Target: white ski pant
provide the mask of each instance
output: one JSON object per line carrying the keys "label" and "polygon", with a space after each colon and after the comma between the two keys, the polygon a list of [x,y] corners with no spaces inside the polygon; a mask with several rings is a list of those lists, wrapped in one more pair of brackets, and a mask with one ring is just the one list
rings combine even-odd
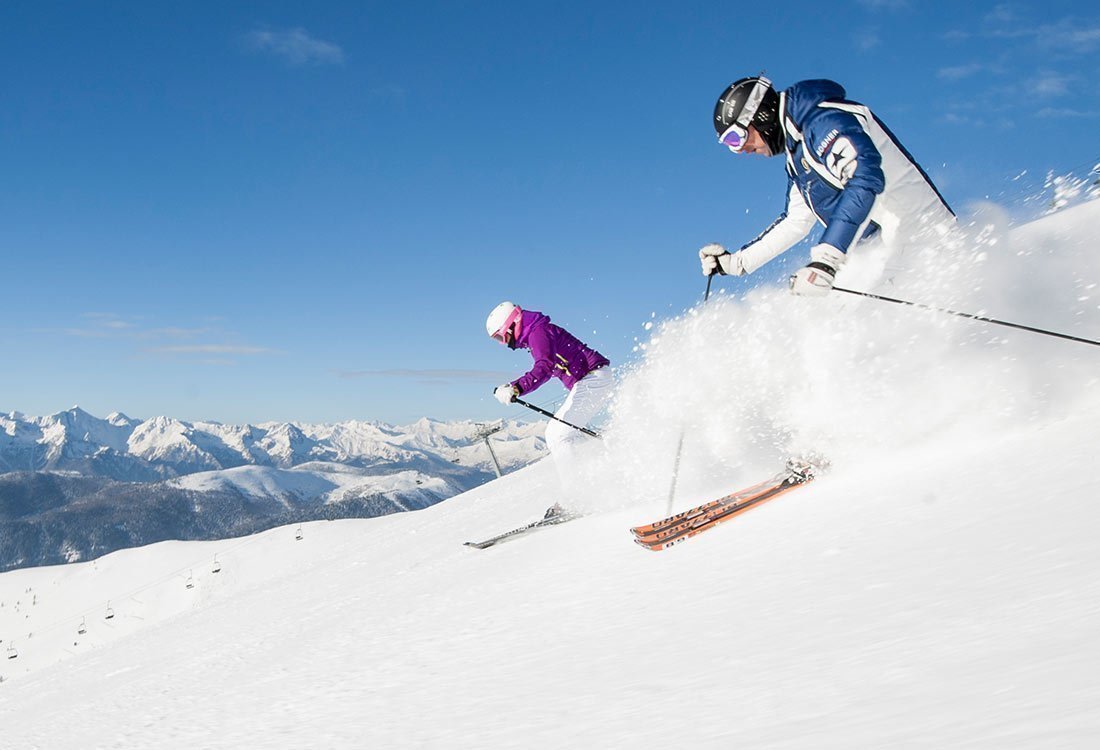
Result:
{"label": "white ski pant", "polygon": [[[591,372],[576,383],[555,415],[559,419],[581,427],[587,427],[589,422],[609,403],[615,384],[614,374],[608,365]],[[576,450],[586,443],[599,443],[597,439],[555,420],[550,420],[545,431],[545,439],[563,484],[568,490],[575,468]]]}

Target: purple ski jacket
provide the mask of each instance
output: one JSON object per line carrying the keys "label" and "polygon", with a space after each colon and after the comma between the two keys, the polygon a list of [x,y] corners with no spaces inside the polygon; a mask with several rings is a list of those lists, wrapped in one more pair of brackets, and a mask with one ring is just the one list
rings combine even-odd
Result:
{"label": "purple ski jacket", "polygon": [[526,394],[538,388],[552,376],[561,380],[566,389],[571,390],[575,384],[593,370],[610,364],[609,360],[580,341],[564,329],[551,323],[549,317],[539,312],[523,310],[519,336],[516,341],[516,348],[529,349],[535,361],[531,370],[511,383],[518,388],[520,394]]}

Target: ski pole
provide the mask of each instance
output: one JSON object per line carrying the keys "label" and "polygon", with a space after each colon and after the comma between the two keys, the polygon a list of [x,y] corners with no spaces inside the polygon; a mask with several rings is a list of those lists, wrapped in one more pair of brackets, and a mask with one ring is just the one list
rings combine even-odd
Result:
{"label": "ski pole", "polygon": [[962,312],[911,301],[904,300],[838,287],[832,287],[837,291],[893,303],[907,305],[975,320],[1032,332],[1082,343],[1100,346],[1100,341],[1093,340],[1015,323],[999,320],[984,316]]}
{"label": "ski pole", "polygon": [[596,438],[602,439],[601,435],[585,427],[578,426],[567,421],[561,419],[552,413],[516,397],[513,402],[524,406],[532,410],[557,421],[567,426]]}
{"label": "ski pole", "polygon": [[[678,442],[674,461],[672,481],[670,488],[666,510],[666,516],[671,515],[678,478],[678,472],[684,438],[684,430],[682,426]],[[703,304],[707,304],[714,274],[707,275],[707,284]]]}

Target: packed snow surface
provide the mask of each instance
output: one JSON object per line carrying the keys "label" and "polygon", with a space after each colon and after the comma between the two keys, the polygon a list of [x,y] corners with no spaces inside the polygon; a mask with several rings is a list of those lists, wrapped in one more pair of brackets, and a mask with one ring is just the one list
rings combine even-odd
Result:
{"label": "packed snow surface", "polygon": [[[0,645],[19,654],[0,663],[0,723],[5,748],[699,747],[836,748],[877,747],[1095,747],[1100,741],[1100,510],[1100,479],[1091,469],[1100,427],[1099,348],[841,294],[805,301],[768,286],[736,299],[720,296],[676,319],[657,324],[638,364],[625,373],[602,452],[587,457],[584,491],[564,498],[548,460],[421,511],[361,521],[319,522],[222,542],[163,543],[76,565],[15,571],[0,576]],[[1100,261],[1092,243],[1100,218],[1100,200],[1006,233],[993,217],[974,226],[955,267],[927,284],[941,296],[920,301],[1100,338]],[[685,435],[675,506],[679,510],[771,475],[789,453],[816,451],[832,459],[830,474],[680,546],[653,554],[633,544],[627,528],[664,515],[676,442]],[[588,512],[584,517],[484,551],[461,546],[535,519],[556,499]],[[890,278],[895,271],[853,258],[837,283],[913,298],[922,286]]]}

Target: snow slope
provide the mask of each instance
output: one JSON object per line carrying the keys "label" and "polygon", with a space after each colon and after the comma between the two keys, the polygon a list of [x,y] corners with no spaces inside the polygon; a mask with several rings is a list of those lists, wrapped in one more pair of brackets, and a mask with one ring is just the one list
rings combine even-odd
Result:
{"label": "snow slope", "polygon": [[[859,747],[1090,748],[1100,743],[1100,545],[1100,480],[1090,468],[1100,428],[1099,349],[861,300],[792,300],[778,290],[759,289],[740,300],[719,300],[659,327],[642,363],[624,378],[604,456],[590,457],[588,492],[568,499],[591,515],[482,552],[460,544],[534,519],[561,492],[546,461],[416,513],[304,525],[225,542],[165,543],[68,566],[0,574],[0,650],[14,644],[19,657],[0,662],[0,719],[5,747],[239,748],[482,747]],[[1043,293],[1042,323],[1097,338],[1100,318],[1090,285],[1100,278],[1089,244],[1100,213],[1095,202],[996,238],[978,285],[952,288],[953,304],[989,305],[988,314],[1011,319],[1037,311],[1028,294]],[[679,547],[653,554],[632,544],[627,527],[663,514],[675,438],[687,428],[677,508],[770,474],[786,451],[816,448],[833,458],[831,474]],[[1038,261],[1073,256],[1071,277],[1053,278],[1062,263]],[[107,597],[116,616],[103,619]]]}
{"label": "snow slope", "polygon": [[369,470],[332,463],[315,462],[298,465],[292,469],[277,469],[270,467],[248,466],[225,470],[192,474],[168,483],[173,486],[200,492],[218,492],[232,488],[252,497],[284,497],[289,496],[310,500],[320,498],[322,502],[337,502],[349,491],[361,494],[415,493],[420,491],[433,493],[428,505],[437,497],[455,494],[455,489],[444,479],[425,475],[415,471],[405,471],[392,474],[372,475]]}

